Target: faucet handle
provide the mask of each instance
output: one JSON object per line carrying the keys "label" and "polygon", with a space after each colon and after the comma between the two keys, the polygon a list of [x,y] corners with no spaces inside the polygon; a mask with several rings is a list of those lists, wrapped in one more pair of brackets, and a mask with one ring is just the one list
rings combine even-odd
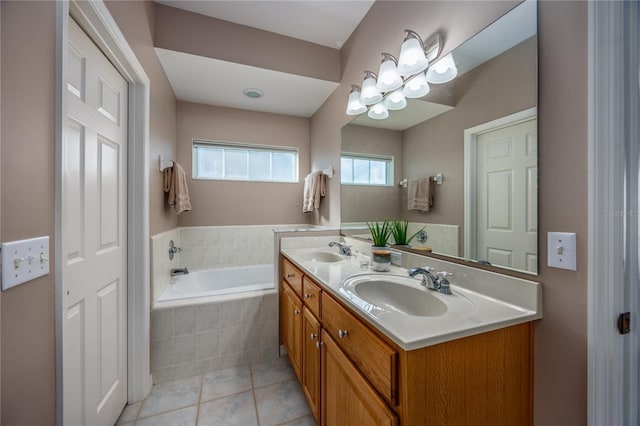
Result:
{"label": "faucet handle", "polygon": [[450,285],[450,283],[447,277],[449,277],[453,275],[454,274],[449,272],[443,271],[439,272],[435,274],[439,277],[438,283],[439,287],[439,291],[446,294],[451,294]]}

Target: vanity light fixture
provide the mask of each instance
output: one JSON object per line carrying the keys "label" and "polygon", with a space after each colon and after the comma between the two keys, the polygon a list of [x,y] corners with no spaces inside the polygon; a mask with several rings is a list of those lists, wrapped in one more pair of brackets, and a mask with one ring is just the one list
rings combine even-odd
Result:
{"label": "vanity light fixture", "polygon": [[368,116],[373,119],[379,120],[388,118],[389,114],[387,107],[383,104],[385,103],[381,101],[369,108],[368,112]]}
{"label": "vanity light fixture", "polygon": [[385,97],[383,102],[385,106],[386,106],[388,110],[400,110],[406,107],[407,103],[402,87],[389,94]]}
{"label": "vanity light fixture", "polygon": [[397,59],[392,55],[388,53],[382,53],[383,59],[380,65],[376,87],[381,92],[387,92],[396,90],[403,85],[403,80],[398,71],[397,66]]}
{"label": "vanity light fixture", "polygon": [[353,85],[349,97],[346,113],[350,115],[358,115],[368,111],[368,116],[374,119],[386,119],[389,115],[389,110],[400,110],[406,107],[407,103],[406,98],[419,98],[427,95],[430,91],[429,83],[436,84],[446,83],[456,77],[457,70],[451,53],[435,62],[439,57],[444,43],[442,35],[437,33],[424,41],[415,31],[407,29],[398,59],[390,53],[382,53],[383,58],[377,75],[371,71],[365,71],[365,77],[362,83],[362,90],[358,85]]}
{"label": "vanity light fixture", "polygon": [[361,91],[360,86],[356,85],[352,85],[347,107],[346,114],[349,115],[359,115],[367,111],[366,105],[362,104],[360,100]]}
{"label": "vanity light fixture", "polygon": [[379,103],[383,98],[382,93],[377,89],[376,85],[376,81],[378,76],[374,73],[370,71],[365,71],[365,77],[362,83],[362,90],[360,96],[360,102],[365,105],[369,105]]}
{"label": "vanity light fixture", "polygon": [[429,67],[426,76],[428,81],[434,84],[441,84],[446,83],[453,80],[457,75],[457,68],[454,61],[453,57],[451,53],[449,53],[441,59]]}

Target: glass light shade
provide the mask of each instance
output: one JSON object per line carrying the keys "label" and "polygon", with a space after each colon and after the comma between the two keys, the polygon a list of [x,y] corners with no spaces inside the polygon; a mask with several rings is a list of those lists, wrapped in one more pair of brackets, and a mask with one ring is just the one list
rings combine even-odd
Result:
{"label": "glass light shade", "polygon": [[367,70],[366,76],[362,84],[362,90],[360,96],[360,102],[365,105],[369,105],[374,104],[382,100],[382,95],[376,87],[376,81],[375,74]]}
{"label": "glass light shade", "polygon": [[432,65],[428,70],[426,74],[428,82],[435,84],[441,84],[446,83],[453,80],[457,75],[457,69],[451,53],[449,53],[441,59]]}
{"label": "glass light shade", "polygon": [[346,113],[348,115],[358,115],[363,113],[367,111],[367,107],[360,102],[360,91],[358,86],[354,86],[351,91],[349,96],[347,108]]}
{"label": "glass light shade", "polygon": [[428,94],[430,90],[426,77],[425,73],[423,72],[418,74],[409,81],[405,83],[403,90],[403,94],[408,98],[419,98],[424,96]]}
{"label": "glass light shade", "polygon": [[380,92],[387,92],[392,91],[402,86],[403,82],[402,78],[398,72],[395,59],[392,55],[383,52],[384,58],[379,69],[376,87]]}
{"label": "glass light shade", "polygon": [[368,115],[370,118],[379,120],[388,118],[389,117],[389,113],[387,107],[382,103],[384,102],[379,102],[371,107],[368,112]]}
{"label": "glass light shade", "polygon": [[398,89],[393,92],[387,96],[384,100],[384,105],[390,110],[401,110],[407,106],[407,102],[405,97],[403,93],[403,89]]}
{"label": "glass light shade", "polygon": [[422,71],[428,66],[428,61],[425,55],[424,49],[418,35],[411,31],[407,31],[407,35],[401,47],[401,51],[398,60],[397,70],[400,75],[404,77],[412,75]]}

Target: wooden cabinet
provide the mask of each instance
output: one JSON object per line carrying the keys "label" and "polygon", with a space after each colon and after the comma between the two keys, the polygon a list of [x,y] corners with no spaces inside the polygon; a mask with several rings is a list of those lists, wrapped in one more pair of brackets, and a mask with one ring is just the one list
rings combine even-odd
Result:
{"label": "wooden cabinet", "polygon": [[319,322],[314,316],[310,310],[305,306],[303,309],[303,330],[302,337],[303,341],[302,348],[303,356],[302,379],[302,387],[310,406],[312,412],[317,421],[319,420],[320,394],[321,362],[320,352],[321,346],[321,327]]}
{"label": "wooden cabinet", "polygon": [[372,388],[364,377],[339,348],[332,338],[323,329],[322,334],[322,381],[321,385],[322,391],[322,405],[321,426],[386,425],[390,426],[398,424],[398,418],[389,408],[384,401]]}
{"label": "wooden cabinet", "polygon": [[282,286],[280,309],[281,339],[286,349],[294,370],[299,380],[302,378],[301,372],[302,364],[302,302],[289,285],[283,281]]}
{"label": "wooden cabinet", "polygon": [[525,323],[409,351],[403,349],[364,319],[358,312],[341,301],[283,257],[281,308],[281,337],[314,415],[320,424],[325,426],[356,425],[448,426],[459,425],[531,425],[533,421],[532,383],[534,323]]}
{"label": "wooden cabinet", "polygon": [[291,287],[299,298],[302,298],[302,291],[303,273],[287,259],[283,257],[282,260],[282,274],[283,278]]}
{"label": "wooden cabinet", "polygon": [[322,308],[323,326],[336,341],[340,347],[350,358],[356,366],[360,369],[373,385],[390,403],[395,404],[397,392],[397,358],[398,352],[375,335],[369,328],[350,313],[331,297],[323,292],[322,297]]}

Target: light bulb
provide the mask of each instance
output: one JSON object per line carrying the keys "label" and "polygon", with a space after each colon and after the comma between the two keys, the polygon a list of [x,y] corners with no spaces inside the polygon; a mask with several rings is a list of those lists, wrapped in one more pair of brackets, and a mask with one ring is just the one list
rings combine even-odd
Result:
{"label": "light bulb", "polygon": [[412,75],[422,71],[428,66],[428,61],[425,55],[423,44],[418,34],[410,30],[404,30],[407,34],[401,48],[401,52],[398,61],[397,70],[400,75],[404,77]]}
{"label": "light bulb", "polygon": [[386,97],[384,100],[384,105],[390,110],[401,110],[407,106],[407,102],[403,93],[403,89],[397,89]]}
{"label": "light bulb", "polygon": [[403,94],[408,98],[420,98],[428,94],[430,90],[426,77],[425,73],[423,72],[418,74],[409,81],[405,83],[403,90]]}
{"label": "light bulb", "polygon": [[386,106],[384,106],[383,102],[379,102],[371,107],[368,112],[368,115],[370,118],[379,120],[388,118],[389,114],[388,110]]}
{"label": "light bulb", "polygon": [[365,105],[370,105],[378,102],[382,99],[382,95],[376,87],[376,76],[373,72],[369,71],[365,71],[366,76],[362,84],[362,90],[360,96],[360,102]]}
{"label": "light bulb", "polygon": [[351,92],[349,96],[347,108],[346,113],[348,115],[358,115],[363,113],[367,111],[367,107],[360,102],[360,87],[353,84]]}
{"label": "light bulb", "polygon": [[384,57],[380,65],[376,87],[381,92],[387,92],[392,91],[402,86],[403,82],[402,78],[397,70],[396,61],[395,57],[393,55],[386,53],[381,53]]}
{"label": "light bulb", "polygon": [[457,69],[451,52],[441,59],[432,65],[427,72],[427,79],[430,83],[437,84],[441,84],[446,83],[454,79],[457,75]]}

